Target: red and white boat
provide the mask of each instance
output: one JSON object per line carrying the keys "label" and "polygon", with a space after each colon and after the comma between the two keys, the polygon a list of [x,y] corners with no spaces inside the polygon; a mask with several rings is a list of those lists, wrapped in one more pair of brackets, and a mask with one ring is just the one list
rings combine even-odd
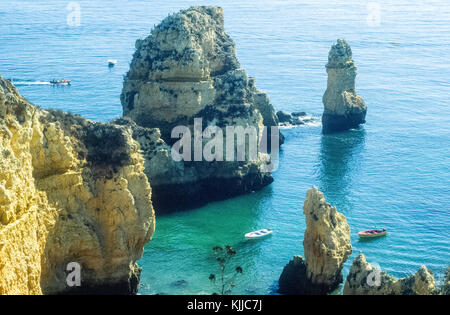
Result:
{"label": "red and white boat", "polygon": [[370,230],[362,231],[358,232],[358,236],[362,238],[372,238],[376,237],[385,236],[387,233],[386,229],[372,229],[374,230]]}

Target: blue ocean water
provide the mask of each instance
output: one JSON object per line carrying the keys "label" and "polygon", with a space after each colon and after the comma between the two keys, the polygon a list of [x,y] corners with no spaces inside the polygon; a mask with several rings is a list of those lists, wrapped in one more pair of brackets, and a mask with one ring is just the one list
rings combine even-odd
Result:
{"label": "blue ocean water", "polygon": [[[239,1],[80,1],[81,25],[77,27],[67,25],[67,1],[0,1],[0,72],[4,78],[14,78],[20,92],[32,102],[44,108],[55,108],[80,114],[92,120],[108,121],[121,115],[120,94],[123,76],[129,67],[136,39],[147,35],[152,27],[169,14],[192,5],[219,5],[224,8],[226,29],[236,42],[238,58],[251,77],[256,77],[257,86],[268,93],[275,108],[290,111],[305,111],[319,116],[322,111],[321,98],[326,87],[326,73],[324,67],[330,47],[337,38],[344,38],[351,45],[355,62],[358,67],[357,90],[368,106],[367,124],[360,129],[323,137],[319,125],[285,130],[286,142],[282,149],[279,169],[274,174],[275,182],[261,191],[189,211],[157,218],[157,229],[153,239],[147,246],[140,264],[143,268],[141,294],[164,293],[168,294],[211,293],[216,289],[207,277],[217,271],[211,248],[216,245],[232,245],[238,251],[233,263],[244,268],[233,293],[270,294],[276,290],[276,282],[285,264],[296,254],[303,254],[302,243],[305,226],[302,208],[306,190],[314,185],[324,192],[327,200],[346,216],[352,231],[353,255],[345,265],[344,274],[348,272],[352,260],[361,250],[373,262],[395,276],[402,277],[414,272],[423,264],[435,271],[439,278],[450,261],[450,181],[450,8],[447,1],[302,1],[279,0]],[[389,230],[388,237],[368,242],[358,241],[357,230],[383,226]],[[245,232],[264,227],[274,228],[275,232],[271,238],[258,242],[247,242],[242,238]],[[30,82],[48,81],[54,78],[72,79],[72,86],[60,88]],[[374,3],[379,10],[379,24],[370,19],[374,14]],[[106,59],[118,59],[117,65],[109,70]]]}

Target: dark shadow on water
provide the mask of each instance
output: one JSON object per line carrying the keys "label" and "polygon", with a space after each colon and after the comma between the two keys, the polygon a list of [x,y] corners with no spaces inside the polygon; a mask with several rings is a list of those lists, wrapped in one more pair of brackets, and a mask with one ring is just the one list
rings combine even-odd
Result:
{"label": "dark shadow on water", "polygon": [[353,179],[360,174],[360,165],[362,157],[362,153],[365,147],[365,130],[362,128],[339,133],[327,135],[323,135],[321,139],[321,145],[319,171],[318,177],[320,184],[319,188],[325,195],[328,200],[345,200],[348,196],[351,189]]}

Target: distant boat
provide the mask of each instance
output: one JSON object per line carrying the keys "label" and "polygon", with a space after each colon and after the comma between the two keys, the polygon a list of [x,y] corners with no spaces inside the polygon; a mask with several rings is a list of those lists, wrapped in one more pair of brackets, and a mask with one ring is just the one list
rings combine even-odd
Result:
{"label": "distant boat", "polygon": [[117,64],[117,60],[115,59],[109,59],[108,62],[108,66],[111,67],[115,66]]}
{"label": "distant boat", "polygon": [[386,229],[373,229],[375,230],[370,230],[362,231],[358,232],[358,236],[361,238],[372,238],[376,237],[385,236],[387,233]]}
{"label": "distant boat", "polygon": [[67,80],[61,79],[63,80],[52,80],[51,79],[50,84],[57,85],[69,85],[71,84],[71,80]]}
{"label": "distant boat", "polygon": [[245,238],[248,239],[256,239],[263,238],[272,234],[274,232],[270,229],[261,229],[261,230],[250,232],[246,234],[245,233]]}

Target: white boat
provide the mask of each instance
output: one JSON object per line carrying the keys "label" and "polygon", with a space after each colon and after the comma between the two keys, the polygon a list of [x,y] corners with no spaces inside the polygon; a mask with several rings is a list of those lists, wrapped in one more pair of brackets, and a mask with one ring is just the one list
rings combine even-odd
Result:
{"label": "white boat", "polygon": [[117,60],[113,59],[109,59],[108,61],[108,65],[111,66],[113,66],[117,64]]}
{"label": "white boat", "polygon": [[71,85],[71,80],[67,80],[61,79],[62,80],[57,80],[53,79],[55,80],[51,80],[49,83],[53,85]]}
{"label": "white boat", "polygon": [[270,229],[263,229],[259,230],[247,233],[246,235],[245,233],[245,238],[248,239],[256,239],[263,238],[272,234],[274,232]]}

